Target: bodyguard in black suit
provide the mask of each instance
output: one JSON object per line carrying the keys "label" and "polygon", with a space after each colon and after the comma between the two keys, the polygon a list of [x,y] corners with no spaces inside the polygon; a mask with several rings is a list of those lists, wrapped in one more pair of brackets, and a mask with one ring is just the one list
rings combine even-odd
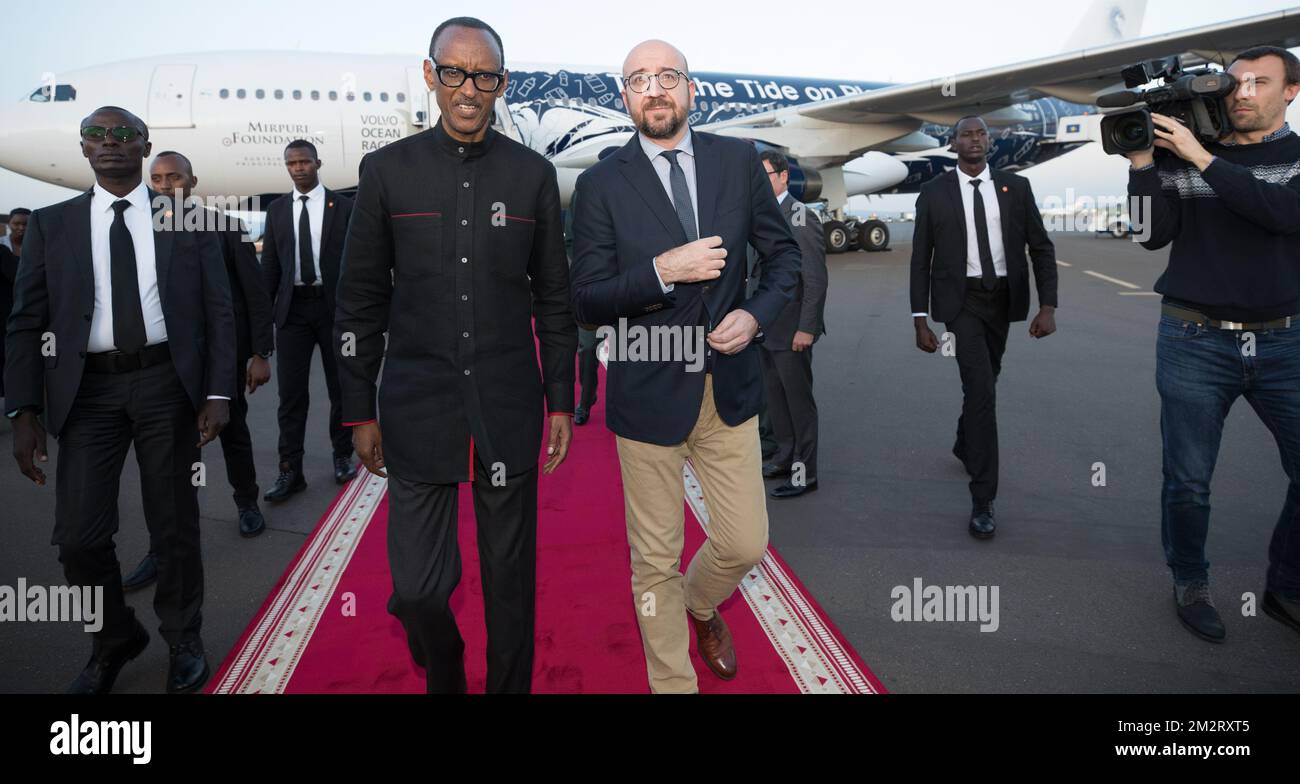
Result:
{"label": "bodyguard in black suit", "polygon": [[426,670],[428,692],[465,691],[464,644],[448,602],[461,576],[457,539],[458,483],[469,481],[473,487],[487,631],[487,691],[516,693],[530,691],[533,667],[538,466],[546,405],[550,429],[544,473],[552,473],[565,459],[571,438],[577,329],[569,303],[569,278],[555,169],[544,157],[489,127],[494,101],[506,87],[500,38],[481,20],[461,16],[443,23],[433,33],[424,78],[441,112],[436,126],[365,156],[343,264],[335,326],[346,423],[366,469],[389,480],[388,553],[394,588],[388,610],[402,622],[413,659]]}
{"label": "bodyguard in black suit", "polygon": [[[639,131],[625,146],[585,171],[576,185],[573,297],[579,322],[613,326],[616,347],[642,328],[657,342],[678,335],[706,356],[612,356],[607,377],[607,425],[617,434],[632,561],[632,595],[641,629],[650,685],[655,692],[693,692],[698,686],[689,655],[688,616],[695,627],[701,658],[718,678],[734,678],[738,668],[729,630],[717,609],[766,550],[767,520],[756,417],[763,397],[756,334],[773,324],[795,286],[800,254],[751,143],[691,130],[685,119],[695,91],[683,54],[663,41],[647,41],[634,48],[624,62],[624,101]],[[690,456],[709,502],[711,534],[683,576],[679,570],[684,525],[682,467]],[[765,258],[765,276],[753,296],[745,299],[747,242]],[[654,598],[655,613],[643,612],[648,595]]]}
{"label": "bodyguard in black suit", "polygon": [[911,263],[911,304],[918,349],[934,354],[940,344],[927,323],[927,314],[942,322],[953,335],[964,395],[953,452],[969,472],[972,507],[969,530],[977,538],[991,538],[995,531],[993,506],[998,484],[998,450],[996,420],[996,384],[1011,322],[1026,320],[1029,306],[1029,265],[1025,251],[1028,245],[1040,307],[1028,330],[1030,335],[1039,339],[1055,332],[1054,312],[1057,304],[1057,274],[1053,243],[1047,235],[1028,180],[1015,174],[993,171],[986,160],[991,147],[987,126],[980,117],[962,118],[953,130],[952,149],[958,154],[958,167],[925,185],[918,196]]}
{"label": "bodyguard in black suit", "polygon": [[[219,434],[228,480],[233,489],[241,537],[255,537],[265,530],[265,520],[257,504],[258,490],[250,433],[247,423],[248,404],[244,389],[250,394],[270,379],[269,359],[274,340],[269,299],[264,290],[255,250],[241,222],[233,216],[204,207],[201,201],[191,198],[192,189],[199,183],[189,160],[179,152],[164,151],[157,154],[150,168],[150,185],[159,193],[178,196],[185,208],[184,214],[192,221],[217,234],[231,287],[236,328],[236,392],[231,404],[229,424]],[[124,590],[131,591],[151,585],[157,579],[156,548],[151,544],[151,549],[132,572],[123,579]],[[192,209],[202,211],[191,216]]]}
{"label": "bodyguard in black suit", "polygon": [[132,443],[139,463],[145,516],[152,541],[160,543],[154,607],[170,649],[168,692],[197,691],[210,675],[200,636],[203,585],[197,488],[192,479],[202,446],[215,438],[228,419],[229,400],[234,394],[235,329],[229,284],[214,234],[188,230],[174,221],[170,198],[148,191],[142,180],[142,163],[150,148],[144,123],[126,110],[105,106],[81,122],[82,149],[97,177],[92,191],[32,214],[17,281],[15,306],[8,323],[5,409],[15,425],[14,450],[21,472],[39,485],[45,484],[46,428],[59,440],[54,538],[68,583],[103,589],[102,629],[94,634],[93,657],[70,689],[81,694],[109,692],[121,667],[145,648],[149,636],[125,602],[113,538],[118,528],[118,485],[123,462]]}
{"label": "bodyguard in black suit", "polygon": [[330,402],[329,431],[332,446],[336,483],[343,484],[356,475],[349,431],[342,426],[342,402],[337,373],[337,348],[333,341],[333,326],[339,270],[352,206],[351,200],[324,187],[319,180],[320,161],[313,143],[296,139],[285,148],[285,162],[295,190],[268,205],[261,266],[266,290],[271,298],[276,329],[277,377],[279,392],[279,476],[265,499],[276,503],[307,487],[302,468],[309,401],[309,384],[312,355],[319,346]]}
{"label": "bodyguard in black suit", "polygon": [[[769,496],[779,499],[796,497],[818,489],[817,468],[818,418],[816,402],[813,393],[812,346],[824,331],[824,311],[828,280],[825,258],[825,243],[820,220],[788,192],[788,163],[781,153],[769,149],[760,156],[785,218],[800,247],[802,263],[794,295],[766,331],[761,353],[769,416],[777,449],[763,469],[764,477],[791,476],[790,480],[772,490]],[[761,261],[756,270],[761,279]]]}

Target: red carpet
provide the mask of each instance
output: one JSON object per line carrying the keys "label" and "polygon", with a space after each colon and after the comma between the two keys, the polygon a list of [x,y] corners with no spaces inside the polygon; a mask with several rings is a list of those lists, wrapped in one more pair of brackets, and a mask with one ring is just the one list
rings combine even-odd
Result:
{"label": "red carpet", "polygon": [[[411,660],[400,624],[385,608],[391,589],[386,552],[387,482],[363,472],[340,493],[206,689],[216,693],[423,693],[424,675]],[[598,404],[588,424],[577,428],[567,461],[554,475],[540,475],[534,693],[648,693],[644,659],[630,591],[630,567],[623,513],[623,497],[614,437],[604,426],[604,404]],[[714,677],[692,651],[702,693],[883,693],[882,686],[771,547],[767,556],[721,609],[735,639],[739,676],[729,683]],[[483,692],[486,672],[483,606],[469,485],[461,485],[459,525],[464,574],[452,602],[465,644],[469,691]],[[704,540],[707,515],[698,485],[688,466],[685,564]]]}

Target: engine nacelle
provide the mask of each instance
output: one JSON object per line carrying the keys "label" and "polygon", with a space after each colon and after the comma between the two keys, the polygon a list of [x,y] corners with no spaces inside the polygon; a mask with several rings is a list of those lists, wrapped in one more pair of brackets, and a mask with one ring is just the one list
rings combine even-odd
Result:
{"label": "engine nacelle", "polygon": [[789,160],[789,177],[788,188],[792,196],[799,201],[806,204],[815,201],[820,197],[822,190],[822,179],[820,174],[817,170],[800,166],[794,159]]}
{"label": "engine nacelle", "polygon": [[844,185],[847,196],[874,194],[894,187],[905,180],[909,173],[908,166],[895,156],[877,151],[871,151],[843,166]]}

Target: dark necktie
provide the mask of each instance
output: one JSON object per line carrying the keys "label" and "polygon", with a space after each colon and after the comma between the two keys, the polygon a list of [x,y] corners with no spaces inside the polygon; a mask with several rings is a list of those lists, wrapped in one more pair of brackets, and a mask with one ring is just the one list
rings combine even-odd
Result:
{"label": "dark necktie", "polygon": [[992,256],[984,201],[980,189],[981,179],[975,178],[969,182],[974,189],[974,221],[976,225],[977,242],[982,274],[982,287],[987,290],[992,290],[996,287],[997,277]]}
{"label": "dark necktie", "polygon": [[304,194],[299,197],[302,204],[298,229],[298,239],[300,263],[300,277],[304,285],[313,285],[317,279],[312,250],[312,237],[307,203],[310,196]]}
{"label": "dark necktie", "polygon": [[125,223],[124,211],[132,205],[129,201],[124,199],[113,202],[112,209],[116,212],[110,228],[110,275],[112,290],[113,335],[116,349],[124,353],[136,353],[146,345],[147,339],[141,301],[133,239]]}
{"label": "dark necktie", "polygon": [[670,167],[670,184],[674,206],[678,218],[685,232],[688,242],[692,242],[698,239],[698,233],[694,213],[694,209],[684,172],[677,159],[680,150],[667,150],[660,154],[668,160]]}

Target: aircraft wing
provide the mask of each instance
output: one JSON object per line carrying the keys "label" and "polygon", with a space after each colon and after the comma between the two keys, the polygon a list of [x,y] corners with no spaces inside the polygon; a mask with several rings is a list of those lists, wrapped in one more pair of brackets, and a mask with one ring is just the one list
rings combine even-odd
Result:
{"label": "aircraft wing", "polygon": [[1016,122],[1015,105],[1046,96],[1092,106],[1099,94],[1123,88],[1119,70],[1140,61],[1180,54],[1186,66],[1212,61],[1225,64],[1238,52],[1255,45],[1270,44],[1289,48],[1300,46],[1300,7],[1161,35],[1132,39],[1087,49],[1066,52],[1041,59],[920,82],[892,86],[816,103],[762,112],[708,125],[708,130],[736,136],[760,127],[766,140],[789,147],[791,154],[832,158],[866,150],[914,133],[924,122],[951,125],[964,114],[981,114],[995,121]]}

